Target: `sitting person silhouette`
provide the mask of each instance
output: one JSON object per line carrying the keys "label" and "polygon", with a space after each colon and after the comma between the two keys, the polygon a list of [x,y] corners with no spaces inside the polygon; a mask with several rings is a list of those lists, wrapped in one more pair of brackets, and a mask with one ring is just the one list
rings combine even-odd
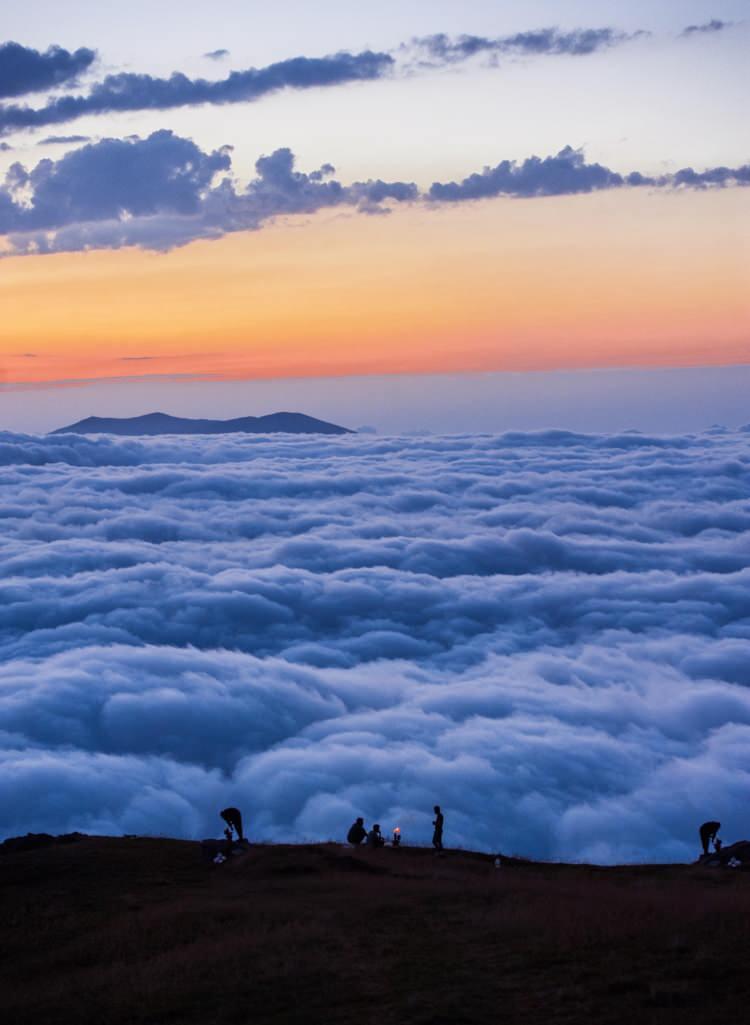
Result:
{"label": "sitting person silhouette", "polygon": [[[221,818],[226,822],[231,836],[231,832],[234,828],[237,834],[237,839],[241,842],[244,838],[241,812],[236,808],[230,807],[222,810],[220,813]],[[227,832],[225,829],[225,836]]]}
{"label": "sitting person silhouette", "polygon": [[364,826],[363,818],[359,816],[349,829],[347,836],[347,842],[357,847],[368,836]]}
{"label": "sitting person silhouette", "polygon": [[722,823],[715,821],[710,821],[702,824],[699,829],[699,833],[704,855],[709,855],[709,843],[713,842],[715,846],[719,844],[718,850],[722,841],[717,841],[717,835]]}
{"label": "sitting person silhouette", "polygon": [[380,830],[380,825],[375,823],[367,836],[367,845],[374,848],[384,847],[385,841]]}

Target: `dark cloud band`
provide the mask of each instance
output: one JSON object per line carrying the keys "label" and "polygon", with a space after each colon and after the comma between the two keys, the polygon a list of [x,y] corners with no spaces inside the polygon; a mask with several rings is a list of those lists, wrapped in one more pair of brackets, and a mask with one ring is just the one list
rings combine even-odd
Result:
{"label": "dark cloud band", "polygon": [[110,75],[94,85],[87,95],[56,97],[40,108],[12,105],[0,108],[0,134],[64,123],[86,115],[142,110],[166,110],[190,105],[250,102],[283,89],[303,89],[335,86],[350,82],[375,79],[386,76],[395,62],[389,54],[365,51],[357,54],[343,52],[320,58],[297,57],[257,69],[234,71],[222,80],[192,79],[178,71],[165,79],[145,74],[123,73]]}
{"label": "dark cloud band", "polygon": [[0,190],[0,235],[8,237],[6,252],[20,254],[131,246],[165,250],[202,238],[216,238],[235,231],[256,230],[276,217],[344,206],[369,214],[386,212],[390,204],[422,202],[432,206],[500,197],[521,198],[570,195],[627,187],[680,188],[699,189],[750,185],[750,166],[710,168],[699,172],[688,167],[670,175],[655,177],[633,172],[623,175],[597,163],[588,163],[582,151],[567,147],[554,156],[502,162],[457,182],[435,183],[425,192],[412,182],[373,179],[345,184],[334,178],[335,170],[329,163],[309,173],[296,170],[293,152],[285,147],[256,161],[256,176],[242,189],[231,177],[231,147],[204,153],[194,142],[164,130],[143,139],[106,139],[67,153],[57,161],[43,159],[30,171],[18,162],[12,165]]}

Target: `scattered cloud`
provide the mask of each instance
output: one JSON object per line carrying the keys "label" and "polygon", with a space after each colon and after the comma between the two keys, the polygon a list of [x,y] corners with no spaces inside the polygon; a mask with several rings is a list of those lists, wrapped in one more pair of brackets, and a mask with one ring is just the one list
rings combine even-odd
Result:
{"label": "scattered cloud", "polygon": [[0,647],[0,834],[78,829],[200,836],[219,832],[218,809],[229,803],[243,807],[255,838],[340,838],[355,815],[402,827],[409,841],[429,842],[431,805],[444,805],[447,842],[541,856],[600,860],[689,859],[697,853],[697,825],[707,817],[722,820],[727,840],[742,835],[749,792],[750,701],[747,546],[750,535],[748,433],[716,430],[693,436],[583,435],[560,431],[399,439],[357,434],[338,439],[285,437],[121,438],[1,434]]}
{"label": "scattered cloud", "polygon": [[694,24],[686,27],[680,35],[687,37],[699,34],[715,33],[723,30],[732,27],[733,23],[724,21],[717,19],[712,19],[706,23],[698,25]]}
{"label": "scattered cloud", "polygon": [[[320,58],[297,57],[264,67],[233,71],[224,79],[214,81],[174,72],[169,78],[126,72],[108,75],[85,94],[54,97],[41,107],[9,105],[0,108],[0,134],[64,123],[82,116],[137,110],[166,110],[189,105],[252,102],[281,89],[301,89],[332,86],[387,77],[406,61],[406,67],[455,64],[480,54],[499,56],[586,55],[624,43],[646,33],[638,32],[630,34],[611,28],[580,29],[565,31],[552,27],[497,38],[463,35],[455,37],[439,34],[414,39],[390,53],[366,50],[355,54],[343,51]],[[218,49],[204,54],[211,61],[220,61],[229,55],[228,49]],[[94,54],[90,51],[76,51],[80,54]]]}
{"label": "scattered cloud", "polygon": [[0,152],[7,152],[12,151],[14,147],[10,144],[6,142],[2,141],[0,144]]}
{"label": "scattered cloud", "polygon": [[59,46],[51,46],[44,52],[10,41],[0,45],[0,99],[15,97],[30,93],[47,90],[63,84],[74,84],[83,72],[88,70],[96,58],[95,51],[83,47],[71,52]]}

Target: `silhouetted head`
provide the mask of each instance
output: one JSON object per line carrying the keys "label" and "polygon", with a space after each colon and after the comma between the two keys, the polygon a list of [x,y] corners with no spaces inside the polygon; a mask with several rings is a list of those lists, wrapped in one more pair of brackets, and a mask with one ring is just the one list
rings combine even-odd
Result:
{"label": "silhouetted head", "polygon": [[362,825],[364,820],[363,821],[363,817],[359,817],[356,819],[356,823],[360,825]]}
{"label": "silhouetted head", "polygon": [[434,807],[434,812],[436,813],[440,813],[440,806],[436,805]]}
{"label": "silhouetted head", "polygon": [[380,832],[380,825],[376,823],[376,824],[373,825],[373,831],[376,832]]}

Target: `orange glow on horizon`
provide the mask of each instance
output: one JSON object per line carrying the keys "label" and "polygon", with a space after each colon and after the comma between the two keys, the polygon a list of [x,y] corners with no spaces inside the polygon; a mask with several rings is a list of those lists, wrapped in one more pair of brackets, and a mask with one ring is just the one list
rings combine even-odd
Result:
{"label": "orange glow on horizon", "polygon": [[387,217],[328,214],[278,224],[260,231],[192,245],[165,255],[133,250],[5,259],[1,266],[0,383],[13,384],[118,377],[182,375],[228,379],[457,371],[534,370],[632,365],[675,366],[750,362],[750,300],[747,286],[750,257],[742,228],[750,212],[747,190],[659,195],[633,191],[530,201],[493,201],[432,211],[404,208]]}

